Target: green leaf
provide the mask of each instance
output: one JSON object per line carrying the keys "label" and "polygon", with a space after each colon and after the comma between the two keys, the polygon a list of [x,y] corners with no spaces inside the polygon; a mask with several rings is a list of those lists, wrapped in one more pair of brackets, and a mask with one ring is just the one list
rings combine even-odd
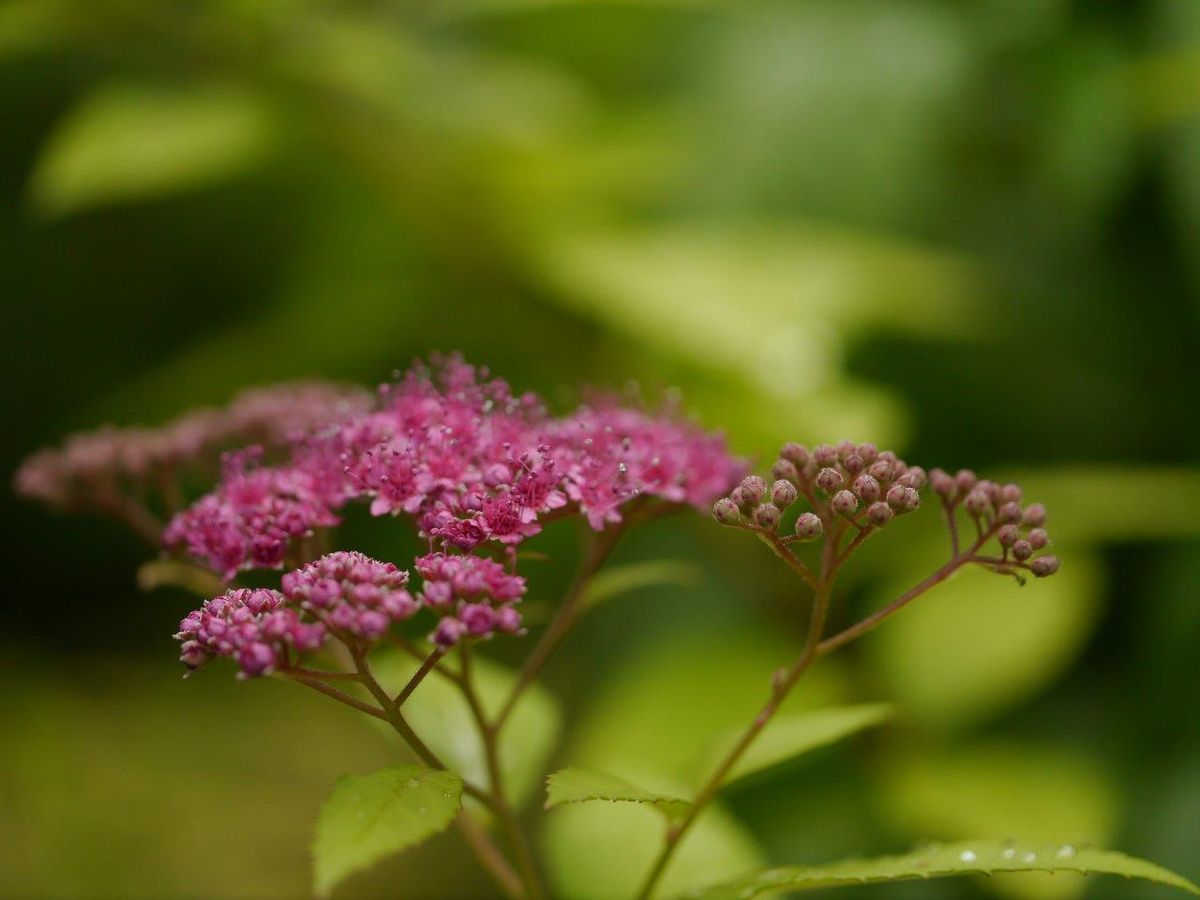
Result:
{"label": "green leaf", "polygon": [[699,577],[699,568],[695,563],[678,560],[654,560],[603,569],[591,582],[584,598],[587,606],[595,606],[612,598],[642,588],[666,585],[687,586],[696,583]]}
{"label": "green leaf", "polygon": [[[1023,587],[1010,578],[975,568],[961,571],[865,638],[862,646],[877,675],[910,717],[923,725],[940,729],[959,728],[983,721],[1038,694],[1072,663],[1093,629],[1101,596],[1101,580],[1095,559],[1080,550],[1074,550],[1055,578],[1032,580]],[[887,583],[873,601],[879,607],[935,569],[945,557],[945,535],[940,535],[928,549],[909,560],[900,577]]]}
{"label": "green leaf", "polygon": [[[664,818],[656,811],[637,803],[580,803],[563,806],[545,819],[543,837],[547,870],[553,880],[552,896],[581,900],[623,900],[636,895],[640,883],[661,846],[664,829]],[[688,890],[759,868],[767,862],[745,827],[717,803],[709,806],[681,841],[655,896],[662,898],[677,897]]]}
{"label": "green leaf", "polygon": [[104,86],[83,99],[56,128],[43,149],[29,184],[30,202],[42,214],[57,216],[104,204],[148,198],[208,183],[244,169],[261,158],[268,142],[269,120],[263,104],[252,95],[231,89],[211,87],[172,91],[127,85]]}
{"label": "green leaf", "polygon": [[342,776],[319,815],[313,840],[314,888],[318,895],[325,896],[345,877],[371,865],[383,857],[419,843],[446,828],[460,810],[463,781],[454,773],[413,766],[399,766],[384,769],[367,776]]}
{"label": "green leaf", "polygon": [[[774,717],[733,768],[726,780],[726,786],[747,777],[886,721],[894,715],[894,707],[889,704],[864,704],[823,709],[811,712],[780,715]],[[740,732],[729,734],[713,748],[708,770],[723,758],[738,738]]]}
{"label": "green leaf", "polygon": [[139,588],[147,593],[162,587],[177,587],[204,598],[215,597],[225,592],[225,583],[212,571],[192,563],[178,560],[161,559],[145,562],[137,569],[136,578]]}
{"label": "green leaf", "polygon": [[[404,715],[413,728],[446,765],[473,783],[485,786],[490,783],[483,744],[469,707],[456,686],[436,673],[431,673],[405,702]],[[506,787],[513,802],[519,805],[532,796],[540,784],[550,755],[554,750],[561,725],[561,713],[555,698],[536,683],[524,691],[500,735],[499,752]],[[489,716],[494,716],[507,698],[517,676],[509,670],[476,652],[472,659],[475,684],[482,705]],[[419,665],[405,654],[390,651],[372,659],[372,665],[379,680],[393,695],[401,689]]]}
{"label": "green leaf", "polygon": [[[1102,847],[1113,840],[1119,820],[1120,797],[1111,775],[1091,755],[1079,749],[1026,741],[991,741],[916,753],[889,753],[877,785],[878,808],[883,811],[896,831],[915,837],[932,834],[955,841],[986,833],[1022,836],[1025,840],[1041,843],[1074,841]],[[1022,900],[1060,900],[1080,895],[1086,887],[1083,877],[1030,874],[1005,879],[993,886],[996,892]]]}
{"label": "green leaf", "polygon": [[824,865],[775,868],[695,892],[689,896],[709,900],[746,900],[768,892],[799,891],[870,883],[952,876],[1012,872],[1076,872],[1086,874],[1111,874],[1143,879],[1200,894],[1200,889],[1186,879],[1152,863],[1119,853],[1065,844],[1032,845],[986,840],[931,846],[904,855],[871,859],[850,860]]}
{"label": "green leaf", "polygon": [[616,802],[631,802],[653,805],[670,818],[675,818],[684,814],[690,806],[689,801],[642,789],[618,777],[604,773],[570,766],[547,777],[547,799],[545,805],[547,810],[561,804],[598,800]]}

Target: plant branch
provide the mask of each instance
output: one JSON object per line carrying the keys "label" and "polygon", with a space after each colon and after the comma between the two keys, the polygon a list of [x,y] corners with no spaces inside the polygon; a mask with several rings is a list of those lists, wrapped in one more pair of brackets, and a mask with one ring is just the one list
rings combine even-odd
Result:
{"label": "plant branch", "polygon": [[525,890],[520,878],[483,828],[464,810],[458,816],[457,823],[463,838],[504,894],[511,900],[524,900]]}
{"label": "plant branch", "polygon": [[429,673],[434,669],[445,652],[444,648],[438,647],[433,650],[414,674],[392,703],[393,708],[400,709],[408,698]]}
{"label": "plant branch", "polygon": [[520,696],[536,679],[577,621],[584,608],[586,590],[592,579],[614,550],[628,524],[628,520],[609,529],[593,534],[588,542],[576,573],[555,615],[521,668],[517,681],[490,727],[494,731],[498,732],[509,717]]}
{"label": "plant branch", "polygon": [[755,526],[751,526],[751,530],[812,589],[816,591],[817,585],[815,577],[807,565],[792,552],[776,532]]}

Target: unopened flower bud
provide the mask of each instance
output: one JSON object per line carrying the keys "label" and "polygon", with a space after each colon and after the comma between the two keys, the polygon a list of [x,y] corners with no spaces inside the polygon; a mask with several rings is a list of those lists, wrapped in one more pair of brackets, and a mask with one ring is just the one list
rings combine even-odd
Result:
{"label": "unopened flower bud", "polygon": [[788,442],[783,445],[780,452],[780,457],[791,462],[800,469],[810,460],[810,451],[804,446],[794,442]]}
{"label": "unopened flower bud", "polygon": [[994,481],[986,480],[980,480],[976,485],[974,490],[981,493],[988,498],[989,502],[994,504],[998,501],[1000,488]]}
{"label": "unopened flower bud", "polygon": [[727,526],[737,526],[742,522],[741,515],[736,502],[728,497],[718,499],[714,505],[712,511],[713,518],[720,524]]}
{"label": "unopened flower bud", "polygon": [[1022,518],[1022,511],[1019,503],[1010,501],[1002,504],[997,512],[999,522],[1007,524],[1015,524],[1020,522]]}
{"label": "unopened flower bud", "polygon": [[967,496],[965,502],[966,508],[970,515],[976,518],[980,516],[990,507],[991,503],[990,499],[985,492],[973,489]]}
{"label": "unopened flower bud", "polygon": [[847,516],[853,515],[857,510],[859,503],[858,499],[850,490],[840,490],[833,497],[830,504],[834,512],[840,515]]}
{"label": "unopened flower bud", "polygon": [[816,480],[817,485],[823,489],[826,493],[832,493],[840,488],[844,480],[842,474],[837,468],[827,467],[821,469],[818,473]]}
{"label": "unopened flower bud", "polygon": [[750,475],[743,479],[740,486],[743,498],[747,504],[755,506],[761,503],[767,492],[767,487],[765,482],[761,477],[754,475]]}
{"label": "unopened flower bud", "polygon": [[881,527],[889,523],[894,517],[894,513],[892,509],[886,502],[880,501],[872,504],[867,508],[867,516],[868,520],[873,526]]}
{"label": "unopened flower bud", "polygon": [[918,508],[920,503],[920,496],[915,488],[905,486],[898,483],[889,488],[885,500],[895,513],[903,513],[912,511]]}
{"label": "unopened flower bud", "polygon": [[969,469],[960,469],[954,477],[955,484],[960,495],[967,495],[975,486],[978,480],[976,473]]}
{"label": "unopened flower bud", "polygon": [[997,535],[999,541],[1002,546],[1008,548],[1013,546],[1020,537],[1020,532],[1016,525],[1012,524],[1006,524],[999,528]]}
{"label": "unopened flower bud", "polygon": [[1000,488],[999,493],[999,497],[1002,502],[1012,502],[1019,503],[1022,498],[1022,491],[1019,485],[1012,483],[1007,483]]}
{"label": "unopened flower bud", "polygon": [[823,524],[820,518],[816,514],[809,512],[803,514],[798,517],[795,523],[795,534],[803,541],[813,541],[821,537],[823,533]]}
{"label": "unopened flower bud", "polygon": [[812,457],[819,467],[828,467],[834,465],[838,459],[838,454],[835,448],[827,444],[821,444],[812,450]]}
{"label": "unopened flower bud", "polygon": [[1034,528],[1040,528],[1045,524],[1046,518],[1046,510],[1043,504],[1035,503],[1030,505],[1025,509],[1022,521],[1024,525]]}
{"label": "unopened flower bud", "polygon": [[929,474],[929,478],[931,486],[934,492],[946,499],[952,498],[957,490],[955,481],[950,475],[940,468],[934,468]]}
{"label": "unopened flower bud", "polygon": [[1041,549],[1046,546],[1049,542],[1048,532],[1043,528],[1034,528],[1027,534],[1027,539],[1034,549]]}
{"label": "unopened flower bud", "polygon": [[787,480],[777,480],[772,486],[771,493],[772,503],[781,510],[786,508],[796,501],[798,494],[797,489],[791,481]]}
{"label": "unopened flower bud", "polygon": [[882,491],[880,484],[874,477],[869,474],[863,473],[856,478],[853,484],[853,491],[866,503],[872,503],[880,498]]}
{"label": "unopened flower bud", "polygon": [[1024,561],[1030,558],[1035,550],[1032,545],[1028,540],[1020,539],[1013,543],[1011,550],[1013,557],[1019,561]]}
{"label": "unopened flower bud", "polygon": [[838,457],[840,461],[844,462],[848,457],[856,452],[857,446],[854,442],[847,440],[843,440],[837,445],[836,449],[838,453]]}
{"label": "unopened flower bud", "polygon": [[740,485],[732,490],[729,497],[739,509],[749,511],[753,506],[746,497],[742,488]]}
{"label": "unopened flower bud", "polygon": [[856,453],[850,453],[842,462],[843,467],[852,477],[858,474],[865,468],[866,464],[862,457]]}
{"label": "unopened flower bud", "polygon": [[893,476],[893,464],[881,457],[871,464],[867,470],[870,475],[881,482],[887,482],[891,480]]}
{"label": "unopened flower bud", "polygon": [[754,520],[757,525],[768,530],[773,530],[778,526],[781,516],[781,510],[772,503],[764,503],[756,508],[754,512]]}
{"label": "unopened flower bud", "polygon": [[916,490],[923,488],[927,482],[928,478],[924,468],[917,466],[908,467],[904,474],[898,478],[898,483]]}
{"label": "unopened flower bud", "polygon": [[867,442],[859,445],[856,450],[857,454],[863,459],[864,463],[868,465],[875,461],[878,456],[879,451],[875,444]]}
{"label": "unopened flower bud", "polygon": [[800,478],[799,472],[795,464],[787,459],[781,458],[776,460],[771,469],[772,477],[778,480],[787,480],[799,485]]}
{"label": "unopened flower bud", "polygon": [[1045,577],[1053,574],[1057,572],[1060,566],[1060,561],[1056,556],[1050,555],[1046,555],[1033,560],[1030,564],[1030,569],[1036,577]]}

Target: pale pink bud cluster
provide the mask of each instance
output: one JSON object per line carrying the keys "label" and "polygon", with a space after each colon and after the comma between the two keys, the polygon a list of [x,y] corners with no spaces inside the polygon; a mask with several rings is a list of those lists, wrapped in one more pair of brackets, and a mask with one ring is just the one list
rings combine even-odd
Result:
{"label": "pale pink bud cluster", "polygon": [[714,517],[724,525],[750,524],[769,533],[777,532],[788,508],[803,496],[812,511],[799,514],[792,525],[797,540],[808,541],[819,539],[831,523],[844,518],[862,528],[877,528],[889,524],[896,516],[917,510],[920,505],[920,491],[928,481],[923,468],[910,466],[891,451],[879,451],[874,444],[845,441],[835,446],[823,444],[811,449],[796,443],[785,444],[772,467],[772,483],[756,475],[747,476],[728,496],[718,501],[713,510]]}
{"label": "pale pink bud cluster", "polygon": [[320,620],[338,634],[373,642],[386,634],[393,623],[411,618],[421,607],[407,589],[408,573],[389,562],[380,562],[357,552],[339,551],[325,556],[283,576],[281,587],[287,599]]}
{"label": "pale pink bud cluster", "polygon": [[449,647],[466,638],[485,638],[497,632],[513,634],[521,632],[522,618],[514,606],[525,594],[526,586],[524,577],[507,573],[502,565],[492,560],[476,556],[432,553],[415,560],[415,568],[424,581],[419,598],[423,604],[441,617],[431,638],[438,646]]}
{"label": "pale pink bud cluster", "polygon": [[271,673],[285,661],[290,650],[298,652],[317,650],[326,638],[325,626],[318,622],[303,622],[298,610],[289,607],[284,596],[277,591],[262,589],[239,589],[210,600],[183,619],[175,636],[181,643],[181,661],[191,670],[216,657],[229,657],[237,663],[241,677],[253,677]]}
{"label": "pale pink bud cluster", "polygon": [[215,464],[221,451],[255,443],[278,451],[302,435],[346,417],[366,412],[371,396],[361,389],[315,382],[305,382],[254,389],[238,395],[226,408],[193,410],[159,427],[101,428],[69,437],[60,448],[42,450],[27,459],[15,474],[16,492],[64,509],[93,510],[126,517],[132,503],[145,503],[149,495],[152,505],[170,506],[166,499],[155,495],[167,485],[178,492],[180,476]]}
{"label": "pale pink bud cluster", "polygon": [[1034,556],[1051,542],[1044,526],[1047,518],[1045,507],[1039,503],[1023,505],[1023,492],[1019,485],[1012,483],[1003,484],[981,479],[971,470],[963,469],[952,475],[940,468],[930,471],[931,487],[941,498],[949,516],[955,516],[960,508],[976,523],[979,535],[994,535],[1001,548],[1003,568],[1011,566],[1028,570],[1037,577],[1046,577],[1058,571],[1060,564],[1058,557],[1047,554]]}

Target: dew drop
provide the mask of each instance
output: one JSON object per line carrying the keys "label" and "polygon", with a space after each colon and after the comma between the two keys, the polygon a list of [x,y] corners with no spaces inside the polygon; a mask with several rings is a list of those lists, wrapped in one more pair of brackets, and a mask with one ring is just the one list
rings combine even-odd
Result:
{"label": "dew drop", "polygon": [[1060,859],[1070,859],[1076,855],[1076,849],[1073,845],[1067,844],[1061,847],[1057,852],[1056,856]]}
{"label": "dew drop", "polygon": [[1017,853],[1015,849],[1010,847],[1005,849],[1002,853],[1002,858],[1005,860],[1010,860],[1015,858]]}
{"label": "dew drop", "polygon": [[970,850],[964,850],[960,855],[960,861],[967,863],[975,862],[978,858],[975,852]]}
{"label": "dew drop", "polygon": [[1033,863],[1037,861],[1037,854],[1033,851],[1025,853],[1022,857],[1022,862],[1027,863]]}

